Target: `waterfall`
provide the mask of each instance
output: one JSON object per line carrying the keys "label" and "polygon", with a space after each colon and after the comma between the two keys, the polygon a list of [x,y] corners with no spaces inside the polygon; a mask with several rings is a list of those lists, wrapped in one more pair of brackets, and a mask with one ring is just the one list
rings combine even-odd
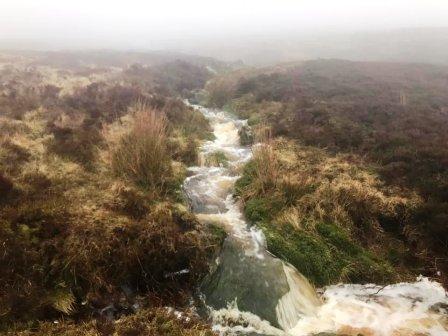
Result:
{"label": "waterfall", "polygon": [[288,293],[281,297],[277,305],[276,309],[278,321],[281,327],[285,330],[289,330],[296,326],[299,321],[305,317],[317,315],[318,308],[322,303],[320,299],[316,296],[316,291],[306,278],[290,265],[284,263],[283,267],[288,283],[290,289]]}

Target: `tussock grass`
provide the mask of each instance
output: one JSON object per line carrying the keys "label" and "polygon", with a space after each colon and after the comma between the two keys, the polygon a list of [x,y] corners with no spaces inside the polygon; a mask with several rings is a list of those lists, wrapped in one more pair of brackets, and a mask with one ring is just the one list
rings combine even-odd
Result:
{"label": "tussock grass", "polygon": [[226,153],[222,151],[216,151],[205,155],[204,165],[209,166],[226,167],[228,166],[228,162],[229,160]]}
{"label": "tussock grass", "polygon": [[277,139],[255,146],[253,160],[246,165],[243,176],[236,184],[236,192],[245,202],[245,212],[248,219],[260,225],[266,234],[268,245],[273,253],[288,260],[319,286],[343,280],[382,282],[395,279],[391,265],[387,259],[387,233],[383,226],[385,219],[398,226],[404,225],[421,200],[414,193],[404,192],[384,186],[375,174],[342,156],[330,156],[323,151],[298,145],[291,141]]}
{"label": "tussock grass", "polygon": [[167,150],[167,118],[159,111],[149,107],[143,103],[139,103],[134,106],[133,112],[133,126],[130,133],[122,137],[117,147],[113,149],[111,165],[114,174],[129,180],[133,182],[156,195],[162,195],[167,193],[169,186],[169,181],[172,177],[172,172],[170,156]]}

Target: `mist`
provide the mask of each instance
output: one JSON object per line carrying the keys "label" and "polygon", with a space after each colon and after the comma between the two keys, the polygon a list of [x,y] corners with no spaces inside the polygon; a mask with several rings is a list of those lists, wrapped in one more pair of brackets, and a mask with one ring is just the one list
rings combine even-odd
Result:
{"label": "mist", "polygon": [[254,1],[207,1],[203,0],[185,1],[174,0],[162,1],[88,1],[64,2],[51,0],[37,1],[16,1],[4,0],[0,5],[0,49],[61,50],[100,49],[131,50],[168,50],[214,57],[228,61],[240,60],[252,64],[264,64],[322,57],[331,57],[361,60],[389,60],[445,63],[448,58],[446,49],[448,32],[445,28],[448,17],[448,2],[440,0],[421,1],[415,0],[364,1],[346,0],[340,1],[320,0],[312,1],[272,0]]}

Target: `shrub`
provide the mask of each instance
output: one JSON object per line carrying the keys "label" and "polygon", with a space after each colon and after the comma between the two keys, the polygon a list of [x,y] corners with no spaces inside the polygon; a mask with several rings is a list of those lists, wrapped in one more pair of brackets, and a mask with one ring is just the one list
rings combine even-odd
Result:
{"label": "shrub", "polygon": [[55,316],[56,310],[52,308],[54,301],[54,290],[61,279],[58,275],[53,277],[51,264],[54,257],[61,249],[66,233],[67,224],[69,216],[61,204],[65,203],[61,199],[48,199],[44,201],[40,200],[26,201],[22,200],[14,207],[5,205],[0,216],[0,243],[4,248],[4,252],[0,256],[0,266],[3,271],[0,278],[0,328],[17,320],[23,320]]}
{"label": "shrub", "polygon": [[[102,210],[84,212],[79,206],[75,214],[63,209],[66,201],[60,198],[23,204],[16,208],[6,208],[0,219],[0,242],[6,251],[0,255],[0,266],[4,271],[0,278],[0,328],[10,325],[13,321],[24,321],[35,318],[54,318],[63,314],[81,313],[84,306],[79,303],[85,301],[94,307],[101,308],[119,300],[124,285],[136,294],[146,294],[151,293],[163,301],[183,303],[180,291],[190,291],[207,269],[207,261],[220,243],[220,238],[208,233],[191,214],[168,203],[162,203],[151,208],[145,218],[135,220]],[[176,274],[184,269],[188,272]]]}
{"label": "shrub", "polygon": [[[53,262],[55,269],[62,273],[72,286],[88,296],[91,301],[103,301],[112,293],[119,292],[121,286],[125,284],[137,292],[143,293],[148,292],[156,293],[160,297],[169,297],[172,290],[188,289],[206,269],[207,256],[213,249],[213,243],[205,232],[200,232],[198,221],[166,203],[154,207],[143,220],[130,220],[121,217],[109,218],[109,214],[98,213],[94,224],[81,218],[70,226],[69,233],[57,258]],[[185,269],[189,270],[187,274],[172,277],[169,275]]]}
{"label": "shrub", "polygon": [[[114,333],[128,336],[134,333],[187,336],[208,334],[207,327],[199,323],[191,316],[184,320],[175,319],[172,313],[156,309],[143,310],[134,317],[123,317],[118,324],[83,320],[105,309],[116,317],[132,312],[135,296],[152,305],[184,305],[200,279],[208,269],[207,262],[223,239],[222,232],[202,226],[191,213],[175,202],[180,200],[180,185],[185,176],[185,166],[180,162],[192,162],[196,159],[198,140],[209,137],[210,129],[204,116],[177,99],[171,99],[144,92],[139,82],[134,85],[97,83],[72,89],[71,72],[54,73],[64,84],[62,96],[58,87],[41,85],[44,78],[31,78],[33,74],[0,71],[8,83],[0,86],[0,105],[5,115],[0,118],[0,331],[30,328],[24,335],[104,335]],[[187,75],[178,82],[169,78],[179,91],[189,87],[187,81],[196,79]],[[147,97],[148,104],[136,104],[130,109],[131,102]],[[174,139],[183,145],[168,147],[168,142]],[[61,319],[57,324],[36,321]],[[198,70],[180,65],[187,72]],[[12,120],[9,116],[16,116],[23,120]]]}

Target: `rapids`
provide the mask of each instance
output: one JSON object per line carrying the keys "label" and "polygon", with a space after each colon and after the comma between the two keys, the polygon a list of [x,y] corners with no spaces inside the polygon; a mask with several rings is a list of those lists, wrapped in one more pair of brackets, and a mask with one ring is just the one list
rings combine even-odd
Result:
{"label": "rapids", "polygon": [[[189,168],[190,176],[184,181],[184,190],[190,201],[191,207],[201,221],[216,224],[223,228],[228,234],[212,272],[204,281],[200,289],[214,329],[222,335],[290,335],[295,336],[312,335],[324,332],[342,333],[348,335],[376,335],[380,336],[419,335],[430,335],[437,336],[448,335],[448,296],[440,284],[421,277],[415,283],[400,283],[383,287],[374,285],[339,284],[322,289],[319,294],[306,278],[293,267],[277,258],[267,251],[264,235],[258,228],[248,226],[238,204],[233,197],[233,186],[244,163],[251,159],[251,148],[240,146],[238,131],[247,121],[237,119],[225,112],[194,106],[209,120],[213,128],[215,140],[202,144],[200,166]],[[206,156],[218,151],[225,153],[229,161],[226,166],[210,167],[204,164]]]}

